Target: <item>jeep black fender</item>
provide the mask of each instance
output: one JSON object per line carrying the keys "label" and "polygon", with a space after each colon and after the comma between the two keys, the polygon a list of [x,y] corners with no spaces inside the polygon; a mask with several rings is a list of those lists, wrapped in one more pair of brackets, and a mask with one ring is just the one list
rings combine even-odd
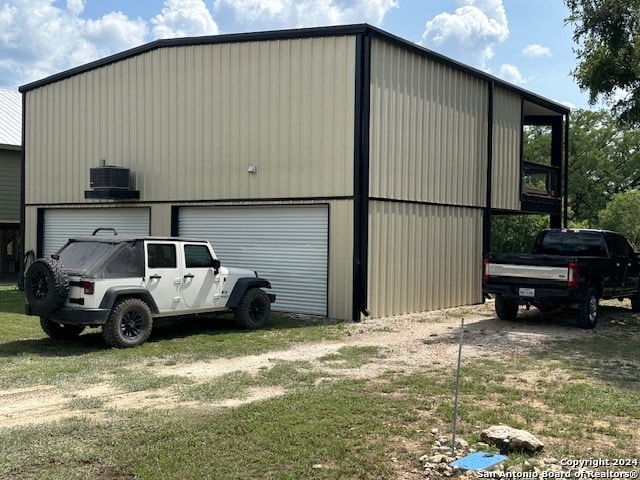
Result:
{"label": "jeep black fender", "polygon": [[159,313],[158,307],[150,293],[145,288],[139,287],[110,287],[105,293],[99,308],[111,310],[117,299],[121,297],[126,297],[130,298],[134,297],[143,300],[149,307],[153,313]]}
{"label": "jeep black fender", "polygon": [[[257,277],[244,277],[237,280],[235,285],[227,302],[226,306],[230,308],[238,307],[246,291],[252,288],[266,288],[271,289],[271,285],[268,280]],[[272,303],[275,299],[275,295],[268,295]]]}

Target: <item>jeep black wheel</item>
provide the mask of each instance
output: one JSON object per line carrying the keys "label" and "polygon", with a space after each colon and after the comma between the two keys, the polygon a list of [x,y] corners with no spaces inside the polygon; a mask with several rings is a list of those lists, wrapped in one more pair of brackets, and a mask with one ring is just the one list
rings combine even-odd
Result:
{"label": "jeep black wheel", "polygon": [[45,317],[40,317],[40,324],[42,329],[50,338],[58,340],[64,340],[76,338],[84,331],[85,327],[86,326],[80,325],[62,324]]}
{"label": "jeep black wheel", "polygon": [[246,329],[254,329],[262,327],[267,323],[270,313],[270,308],[271,304],[268,295],[262,290],[258,288],[254,288],[247,291],[241,301],[239,306],[235,310],[234,314],[236,324],[240,327]]}
{"label": "jeep black wheel", "polygon": [[578,327],[585,329],[594,329],[597,323],[599,310],[599,303],[596,291],[593,289],[589,289],[584,301],[580,304],[576,319]]}
{"label": "jeep black wheel", "polygon": [[117,302],[114,306],[107,321],[102,328],[102,335],[107,344],[113,347],[120,348],[134,347],[143,343],[149,338],[152,328],[152,320],[151,311],[148,305],[142,300],[135,298],[129,298]]}
{"label": "jeep black wheel", "polygon": [[62,264],[57,260],[46,258],[42,258],[33,262],[26,273],[25,278],[25,296],[33,311],[37,313],[49,313],[54,311],[61,307],[65,302],[68,296],[69,290],[69,282],[67,274]]}
{"label": "jeep black wheel", "polygon": [[513,320],[516,318],[519,306],[517,302],[509,300],[504,299],[503,295],[497,295],[495,299],[495,308],[497,316],[502,320]]}

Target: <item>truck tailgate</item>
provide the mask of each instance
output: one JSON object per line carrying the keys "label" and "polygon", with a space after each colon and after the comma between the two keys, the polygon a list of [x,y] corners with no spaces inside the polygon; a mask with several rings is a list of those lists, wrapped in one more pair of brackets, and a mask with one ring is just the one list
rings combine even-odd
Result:
{"label": "truck tailgate", "polygon": [[544,280],[567,281],[569,275],[569,271],[567,266],[562,267],[523,265],[510,264],[490,263],[486,265],[486,274],[490,276],[511,277]]}

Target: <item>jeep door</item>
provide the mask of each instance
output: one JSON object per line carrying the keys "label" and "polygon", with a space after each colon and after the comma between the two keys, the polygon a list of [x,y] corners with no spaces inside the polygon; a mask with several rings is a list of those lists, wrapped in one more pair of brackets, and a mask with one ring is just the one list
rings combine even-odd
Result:
{"label": "jeep door", "polygon": [[208,245],[204,243],[188,243],[183,243],[184,264],[182,290],[182,295],[185,305],[190,309],[200,309],[224,306],[224,302],[220,298],[222,283],[221,277],[218,273],[219,262],[214,258]]}
{"label": "jeep door", "polygon": [[180,308],[181,304],[181,295],[182,279],[181,270],[178,260],[176,244],[169,242],[147,242],[145,247],[146,251],[146,274],[145,281],[147,289],[150,293],[155,301],[161,313],[174,311]]}

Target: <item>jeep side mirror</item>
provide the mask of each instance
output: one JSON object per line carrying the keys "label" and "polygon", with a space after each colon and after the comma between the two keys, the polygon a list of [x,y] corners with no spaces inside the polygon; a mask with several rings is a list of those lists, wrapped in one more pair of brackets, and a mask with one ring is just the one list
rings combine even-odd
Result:
{"label": "jeep side mirror", "polygon": [[213,265],[214,271],[217,275],[218,274],[221,263],[219,259],[213,259]]}

